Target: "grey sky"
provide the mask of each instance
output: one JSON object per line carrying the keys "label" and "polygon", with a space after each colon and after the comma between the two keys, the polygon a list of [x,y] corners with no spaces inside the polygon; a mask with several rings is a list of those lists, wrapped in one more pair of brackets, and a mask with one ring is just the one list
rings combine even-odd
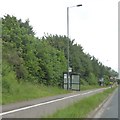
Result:
{"label": "grey sky", "polygon": [[118,69],[118,0],[0,0],[1,5],[0,10],[0,17],[1,17],[6,14],[14,15],[19,19],[25,20],[29,17],[30,23],[33,27],[36,33],[36,36],[41,37],[45,34],[44,33],[63,35],[66,35],[66,27],[67,15],[66,17],[67,11],[67,7],[79,4],[83,4],[83,6],[82,7],[74,8],[70,8],[70,13],[69,11],[70,19],[70,38],[75,40],[76,43],[81,44],[84,49],[84,52],[91,54],[89,55],[93,55],[97,58],[105,65],[112,67],[113,69],[117,71]]}

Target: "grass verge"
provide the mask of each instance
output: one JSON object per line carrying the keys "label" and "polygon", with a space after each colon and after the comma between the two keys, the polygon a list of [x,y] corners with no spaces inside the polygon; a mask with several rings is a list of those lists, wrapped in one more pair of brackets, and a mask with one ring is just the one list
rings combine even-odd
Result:
{"label": "grass verge", "polygon": [[[14,82],[13,83],[9,92],[6,92],[2,94],[2,99],[0,100],[0,104],[4,104],[2,105],[6,104],[18,102],[23,101],[34,99],[39,98],[50,96],[52,96],[62,94],[66,94],[71,92],[71,91],[66,90],[58,88],[58,87],[47,86],[43,85],[36,85],[29,83],[25,82],[27,83],[23,83],[19,84]],[[81,86],[81,91],[83,90],[87,90],[91,89],[100,88],[99,86],[92,86],[88,85],[86,86]]]}
{"label": "grass verge", "polygon": [[71,92],[63,89],[57,88],[59,87],[54,87],[42,85],[34,85],[30,83],[24,83],[22,84],[15,84],[15,86],[12,86],[9,92],[3,93],[2,96],[2,104],[14,103],[17,102],[27,100],[38,98],[46,97],[49,96],[53,96],[55,95],[68,93]]}
{"label": "grass verge", "polygon": [[[80,88],[81,91],[86,90],[88,90],[98,88],[103,88],[101,86],[97,85],[81,85]],[[104,87],[104,86],[103,85],[103,87]]]}
{"label": "grass verge", "polygon": [[115,88],[111,88],[113,89],[108,89],[102,92],[91,96],[86,98],[84,98],[81,100],[75,103],[70,106],[68,106],[68,107],[61,110],[59,110],[55,113],[52,115],[48,116],[48,118],[86,118],[89,113],[93,110],[101,103],[106,99],[104,98],[107,98],[109,94],[111,94]]}

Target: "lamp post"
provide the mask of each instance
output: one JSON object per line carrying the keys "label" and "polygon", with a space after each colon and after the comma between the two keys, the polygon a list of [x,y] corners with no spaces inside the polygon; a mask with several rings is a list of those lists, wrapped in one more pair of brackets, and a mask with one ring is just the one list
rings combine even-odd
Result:
{"label": "lamp post", "polygon": [[68,44],[68,48],[67,53],[68,51],[67,55],[68,53],[68,57],[67,70],[67,89],[69,89],[69,8],[78,7],[82,6],[82,4],[77,4],[79,5],[67,7],[67,30]]}

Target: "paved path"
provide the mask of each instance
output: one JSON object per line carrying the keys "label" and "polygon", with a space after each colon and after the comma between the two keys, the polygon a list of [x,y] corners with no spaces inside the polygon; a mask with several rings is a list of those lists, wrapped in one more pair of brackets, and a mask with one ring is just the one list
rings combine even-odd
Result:
{"label": "paved path", "polygon": [[97,113],[94,117],[95,118],[118,118],[118,115],[119,113],[120,114],[119,112],[118,114],[118,93],[118,89],[116,89],[112,95],[107,101],[106,103],[105,101],[105,103]]}
{"label": "paved path", "polygon": [[96,93],[101,92],[106,89],[104,88],[100,88],[102,89],[97,89],[84,91],[80,91],[68,94],[55,96],[53,97],[49,97],[35,100],[31,101],[30,101],[19,103],[8,105],[4,105],[3,108],[3,112],[1,113],[0,114],[3,118],[40,118],[48,115],[53,113],[57,110],[65,107],[68,106],[73,103],[85,97],[92,95]]}

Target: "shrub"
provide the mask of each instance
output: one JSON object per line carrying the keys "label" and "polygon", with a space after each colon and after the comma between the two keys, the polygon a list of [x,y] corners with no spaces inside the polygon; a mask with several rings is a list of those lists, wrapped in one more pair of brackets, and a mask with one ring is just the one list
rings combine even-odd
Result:
{"label": "shrub", "polygon": [[88,85],[88,82],[86,80],[82,79],[80,81],[81,86],[82,85]]}
{"label": "shrub", "polygon": [[90,85],[94,85],[98,84],[96,76],[92,73],[90,73],[88,79],[89,86]]}

